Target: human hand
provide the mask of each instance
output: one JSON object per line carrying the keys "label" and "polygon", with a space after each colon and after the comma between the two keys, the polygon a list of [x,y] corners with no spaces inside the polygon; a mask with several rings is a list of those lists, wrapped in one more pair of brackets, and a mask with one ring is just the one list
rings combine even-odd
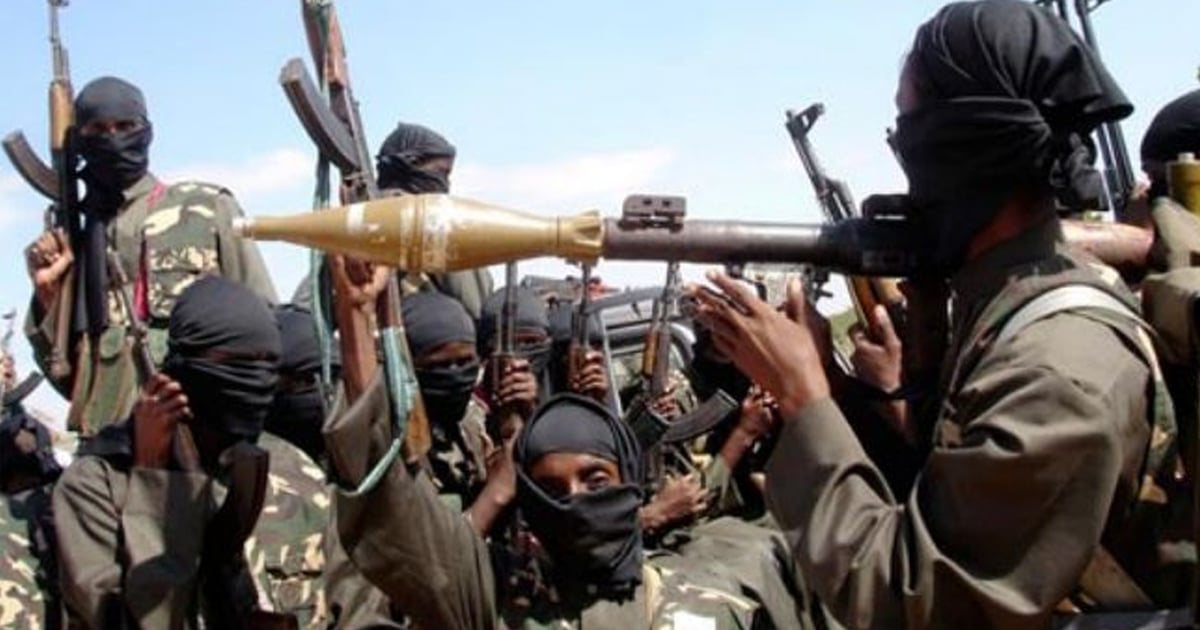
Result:
{"label": "human hand", "polygon": [[708,496],[698,478],[694,474],[685,476],[668,476],[664,478],[658,491],[651,502],[642,509],[643,530],[656,531],[675,523],[691,519],[703,514],[708,509]]}
{"label": "human hand", "polygon": [[530,363],[527,359],[519,358],[511,358],[499,362],[501,373],[495,390],[492,394],[495,408],[511,408],[524,418],[529,418],[537,404],[538,398],[538,385]]}
{"label": "human hand", "polygon": [[885,392],[893,392],[901,386],[902,378],[902,345],[886,308],[881,304],[877,304],[867,313],[869,328],[865,328],[861,323],[856,323],[849,329],[849,335],[854,347],[850,360],[858,379]]}
{"label": "human hand", "polygon": [[11,355],[5,354],[0,356],[0,382],[2,382],[6,391],[10,390],[15,387],[17,383],[15,365],[14,359]]}
{"label": "human hand", "polygon": [[649,403],[650,410],[665,420],[671,421],[682,414],[678,399],[675,397],[676,384],[672,381],[661,395]]}
{"label": "human hand", "polygon": [[167,468],[171,461],[176,431],[180,421],[191,416],[187,396],[178,382],[160,373],[145,384],[133,410],[134,463],[139,466],[153,468]]}
{"label": "human hand", "polygon": [[830,388],[824,369],[831,356],[826,323],[804,299],[799,281],[794,279],[788,283],[784,313],[777,311],[755,296],[752,292],[724,274],[709,273],[708,277],[723,293],[688,288],[697,302],[697,316],[712,333],[714,344],[748,377],[774,396],[785,417],[811,402],[830,397]]}
{"label": "human hand", "polygon": [[740,432],[752,442],[761,439],[771,432],[777,424],[779,418],[776,403],[771,395],[758,387],[753,387],[743,401],[741,407],[741,412],[735,430]]}
{"label": "human hand", "polygon": [[569,386],[572,391],[594,399],[602,403],[606,403],[609,390],[609,381],[603,353],[595,350],[587,350],[584,354],[581,366]]}
{"label": "human hand", "polygon": [[67,243],[65,231],[59,228],[44,232],[26,248],[26,260],[27,270],[33,285],[36,299],[43,309],[49,309],[55,302],[59,294],[64,276],[73,264],[73,253]]}

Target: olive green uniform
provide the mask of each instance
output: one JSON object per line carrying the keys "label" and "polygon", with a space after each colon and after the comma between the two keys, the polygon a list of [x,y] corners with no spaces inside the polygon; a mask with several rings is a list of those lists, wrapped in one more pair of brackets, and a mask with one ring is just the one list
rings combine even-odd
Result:
{"label": "olive green uniform", "polygon": [[[782,434],[766,471],[769,508],[786,534],[804,578],[841,622],[851,627],[1045,627],[1055,606],[1073,591],[1102,540],[1117,532],[1138,493],[1151,430],[1152,369],[1133,343],[1137,329],[1077,310],[1059,312],[1034,321],[980,355],[970,344],[981,342],[979,328],[998,310],[1016,310],[1004,301],[1059,282],[1100,281],[1079,262],[1064,253],[1057,221],[1050,221],[985,253],[953,277],[952,332],[929,454],[909,496],[893,496],[885,479],[864,452],[838,407],[829,400],[814,401],[783,421]],[[973,369],[964,363],[970,354],[979,358]]]}
{"label": "olive green uniform", "polygon": [[[419,469],[415,474],[397,463],[374,490],[356,498],[339,491],[335,497],[339,533],[347,553],[362,572],[421,627],[440,628],[650,628],[666,623],[701,623],[695,627],[749,628],[762,613],[760,605],[729,586],[729,577],[715,571],[695,573],[651,558],[643,568],[644,581],[633,598],[622,602],[598,600],[578,610],[547,603],[528,615],[507,615],[497,602],[497,585],[488,546],[459,511],[447,508],[439,499],[434,484]],[[332,458],[346,479],[361,479],[370,465],[377,461],[391,438],[383,390],[378,382],[345,413],[336,417],[326,430]],[[386,504],[397,509],[378,509]],[[686,561],[671,555],[679,564]]]}
{"label": "olive green uniform", "polygon": [[[277,296],[258,248],[252,241],[234,235],[230,221],[243,213],[229,191],[209,184],[186,182],[167,186],[148,173],[124,192],[124,204],[108,227],[109,248],[118,252],[132,295],[138,295],[139,278],[143,278],[152,356],[160,362],[165,354],[166,326],[175,299],[193,281],[204,274],[218,274],[240,282],[273,303]],[[52,383],[71,403],[67,426],[88,436],[128,416],[137,397],[136,375],[125,330],[125,316],[114,281],[109,282],[109,325],[94,342],[83,334],[75,341],[78,358],[69,377]],[[25,327],[36,361],[46,374],[57,323],[57,308],[46,312],[34,298]]]}

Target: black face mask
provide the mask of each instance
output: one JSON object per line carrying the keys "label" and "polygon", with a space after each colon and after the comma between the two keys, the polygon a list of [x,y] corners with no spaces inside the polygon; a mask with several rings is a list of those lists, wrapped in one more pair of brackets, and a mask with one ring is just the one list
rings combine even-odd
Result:
{"label": "black face mask", "polygon": [[323,457],[325,449],[322,434],[323,422],[327,412],[324,398],[316,384],[293,392],[280,392],[276,394],[272,407],[265,424],[267,430],[295,445],[316,461],[320,461]]}
{"label": "black face mask", "polygon": [[[76,140],[79,153],[87,163],[81,174],[90,191],[96,192],[119,193],[135,183],[148,172],[149,160],[149,147],[153,137],[151,123],[143,121],[143,126],[131,132],[107,135],[85,136],[79,135]],[[115,207],[108,210],[115,211]]]}
{"label": "black face mask", "polygon": [[188,398],[188,404],[193,413],[194,422],[203,422],[224,433],[256,440],[263,428],[274,399],[275,375],[272,362],[260,361],[240,363],[228,362],[222,363],[201,359],[190,359],[169,351],[162,365],[162,371],[180,384]]}
{"label": "black face mask", "polygon": [[522,511],[531,529],[550,555],[556,570],[556,582],[569,592],[585,585],[600,586],[604,596],[617,597],[628,596],[641,578],[641,533],[638,515],[642,495],[640,489],[633,485],[615,486],[562,498],[550,497],[521,471],[519,475],[522,484],[518,495]]}
{"label": "black face mask", "polygon": [[384,189],[398,189],[413,194],[438,193],[448,193],[450,185],[446,174],[436,170],[412,165],[419,158],[406,154],[380,156],[378,161],[379,177],[379,188]]}
{"label": "black face mask", "polygon": [[548,339],[547,341],[536,343],[519,343],[516,351],[517,355],[528,360],[530,364],[530,368],[533,374],[540,378],[546,373],[551,357],[551,351],[552,343]]}
{"label": "black face mask", "polygon": [[456,426],[464,415],[471,398],[472,391],[477,381],[480,367],[479,361],[475,361],[451,366],[442,366],[430,368],[419,368],[415,370],[426,412],[432,421],[445,427]]}

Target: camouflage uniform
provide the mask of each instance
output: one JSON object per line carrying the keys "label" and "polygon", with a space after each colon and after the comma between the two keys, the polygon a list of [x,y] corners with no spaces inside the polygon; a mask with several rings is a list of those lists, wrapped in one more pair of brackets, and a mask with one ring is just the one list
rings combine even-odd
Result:
{"label": "camouflage uniform", "polygon": [[[398,464],[393,466],[377,488],[363,496],[354,498],[338,491],[335,496],[339,532],[348,555],[366,576],[424,627],[465,628],[519,627],[526,628],[629,628],[685,627],[689,623],[711,628],[745,628],[766,621],[764,610],[756,600],[701,581],[692,581],[687,570],[673,570],[651,558],[643,568],[644,579],[634,598],[624,601],[598,600],[581,609],[568,609],[560,605],[539,602],[527,613],[507,615],[497,597],[497,580],[503,577],[495,572],[487,544],[459,512],[445,507],[429,479]],[[360,478],[390,438],[384,391],[378,378],[362,398],[327,426],[327,437],[335,460],[349,478]],[[379,510],[377,505],[403,505],[405,509]]]}
{"label": "camouflage uniform", "polygon": [[[151,355],[159,362],[165,354],[166,324],[176,297],[193,281],[203,274],[220,274],[243,283],[273,303],[276,295],[261,255],[253,242],[235,236],[231,230],[231,219],[243,213],[228,190],[194,181],[165,186],[149,173],[124,192],[125,203],[108,227],[109,248],[117,251],[138,307],[150,328]],[[96,340],[80,334],[74,342],[78,357],[71,375],[53,384],[71,403],[67,426],[88,436],[129,415],[137,395],[136,374],[125,329],[125,315],[115,286],[110,283],[108,298],[110,324]],[[25,327],[38,364],[46,371],[56,325],[56,309],[45,312],[34,298]]]}
{"label": "camouflage uniform", "polygon": [[4,497],[0,509],[0,548],[4,556],[0,559],[0,628],[26,628],[61,627],[63,617],[59,592],[52,525],[49,521],[51,487],[47,485]]}
{"label": "camouflage uniform", "polygon": [[262,433],[258,445],[270,454],[270,473],[264,505],[251,537],[245,543],[247,559],[258,589],[261,609],[296,615],[301,628],[322,628],[328,620],[322,574],[325,566],[324,537],[329,517],[330,498],[323,471],[301,450],[273,434]]}

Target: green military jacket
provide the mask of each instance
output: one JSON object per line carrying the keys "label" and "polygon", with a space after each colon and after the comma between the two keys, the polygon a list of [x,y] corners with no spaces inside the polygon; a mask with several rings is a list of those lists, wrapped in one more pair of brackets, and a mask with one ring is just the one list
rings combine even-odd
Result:
{"label": "green military jacket", "polygon": [[0,628],[29,628],[62,627],[63,615],[57,580],[58,575],[50,517],[50,485],[45,485],[12,495],[3,495],[0,499],[0,615]]}
{"label": "green military jacket", "polygon": [[[157,362],[165,355],[166,324],[175,299],[192,281],[204,274],[218,274],[239,281],[273,303],[277,297],[260,252],[254,243],[233,234],[230,221],[243,213],[229,191],[206,183],[188,182],[166,186],[149,173],[124,192],[124,204],[108,228],[109,248],[117,252],[136,300],[142,305],[151,335],[151,353]],[[126,335],[126,316],[114,282],[109,282],[109,327],[94,341],[81,334],[72,340],[76,359],[67,378],[52,382],[58,391],[71,402],[67,426],[88,436],[128,416],[137,395],[136,371],[130,355],[130,343]],[[57,308],[47,311],[33,298],[25,328],[39,366],[49,375],[47,365],[55,336]]]}
{"label": "green military jacket", "polygon": [[[536,615],[511,614],[497,602],[497,583],[488,546],[460,512],[443,505],[429,476],[397,463],[372,491],[356,497],[339,490],[335,495],[339,534],[346,552],[362,573],[422,628],[651,628],[673,623],[678,627],[749,628],[763,612],[758,601],[713,585],[703,576],[694,581],[690,572],[650,558],[644,567],[644,582],[632,599],[622,602],[598,600],[581,609],[535,605]],[[391,439],[384,392],[378,379],[365,395],[344,413],[334,418],[326,430],[333,463],[344,480],[362,479],[370,465],[379,460]],[[404,506],[383,510],[378,506]]]}
{"label": "green military jacket", "polygon": [[951,338],[928,455],[909,496],[894,496],[879,469],[869,460],[839,409],[831,400],[816,400],[784,420],[781,435],[767,469],[768,505],[788,539],[803,576],[838,620],[849,627],[927,628],[1046,627],[1057,604],[1073,592],[1104,537],[1121,527],[1138,492],[1151,431],[1149,392],[1155,391],[1152,369],[1128,339],[1135,333],[1077,311],[1060,312],[1035,321],[989,349],[971,369],[955,369],[973,349],[968,346],[986,313],[1033,283],[1052,285],[1059,276],[1086,277],[1087,266],[1064,252],[1056,219],[986,252],[952,278]]}
{"label": "green military jacket", "polygon": [[263,507],[253,531],[245,544],[247,560],[255,580],[262,609],[295,615],[300,628],[323,628],[329,622],[323,576],[326,565],[324,538],[329,520],[330,496],[323,471],[300,449],[279,437],[263,432],[257,444],[270,455],[269,479]]}

